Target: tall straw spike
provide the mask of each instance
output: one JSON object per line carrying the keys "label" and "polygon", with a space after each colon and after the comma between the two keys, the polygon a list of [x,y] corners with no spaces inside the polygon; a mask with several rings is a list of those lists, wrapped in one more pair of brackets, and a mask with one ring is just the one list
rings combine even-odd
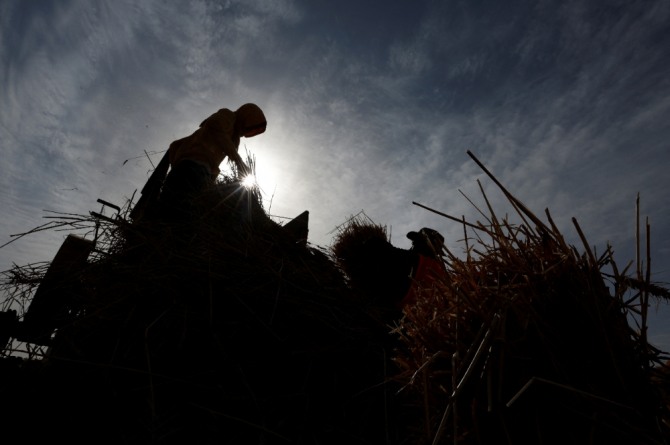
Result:
{"label": "tall straw spike", "polygon": [[573,216],[572,221],[584,246],[586,252],[588,256],[589,260],[591,266],[596,267],[598,264],[592,251],[587,241],[585,236],[580,227],[576,219]]}
{"label": "tall straw spike", "polygon": [[481,231],[483,227],[470,223],[466,222],[462,219],[457,218],[431,208],[417,202],[413,201],[412,204],[420,207],[439,215],[457,222],[462,223],[468,226]]}
{"label": "tall straw spike", "polygon": [[519,213],[519,216],[524,219],[523,215],[525,214],[539,229],[549,233],[550,232],[544,223],[538,218],[520,201],[511,194],[497,179],[475,156],[472,152],[468,150],[467,153],[500,189]]}

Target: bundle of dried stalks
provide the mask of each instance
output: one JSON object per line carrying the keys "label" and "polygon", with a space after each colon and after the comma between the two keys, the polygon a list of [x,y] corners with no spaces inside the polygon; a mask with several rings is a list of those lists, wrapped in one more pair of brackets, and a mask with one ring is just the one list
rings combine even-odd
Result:
{"label": "bundle of dried stalks", "polygon": [[350,287],[355,290],[364,291],[379,291],[380,281],[374,273],[370,273],[370,267],[369,263],[373,260],[366,254],[364,246],[368,244],[377,243],[390,244],[387,228],[374,222],[362,211],[350,217],[335,229],[335,235],[330,251],[335,262],[341,269]]}

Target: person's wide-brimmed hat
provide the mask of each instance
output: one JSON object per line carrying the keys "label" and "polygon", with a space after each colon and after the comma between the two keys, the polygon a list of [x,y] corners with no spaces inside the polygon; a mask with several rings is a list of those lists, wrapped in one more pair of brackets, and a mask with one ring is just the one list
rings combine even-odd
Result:
{"label": "person's wide-brimmed hat", "polygon": [[430,228],[424,227],[417,232],[415,231],[411,231],[406,234],[407,238],[414,242],[421,242],[427,240],[431,242],[436,249],[444,245],[444,238],[439,232],[435,230]]}

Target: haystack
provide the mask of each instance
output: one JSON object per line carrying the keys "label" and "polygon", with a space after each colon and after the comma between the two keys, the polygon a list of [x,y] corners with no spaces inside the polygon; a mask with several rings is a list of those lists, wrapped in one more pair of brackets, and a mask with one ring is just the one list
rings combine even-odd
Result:
{"label": "haystack", "polygon": [[[386,327],[370,316],[359,305],[325,250],[304,241],[306,213],[287,229],[264,213],[258,193],[244,188],[231,177],[199,196],[192,219],[169,222],[154,217],[134,222],[127,217],[128,207],[108,217],[97,211],[88,217],[69,215],[58,222],[89,229],[88,236],[95,239],[95,248],[83,266],[64,277],[51,296],[65,301],[54,336],[41,349],[29,344],[29,355],[19,360],[9,347],[2,362],[2,418],[20,432],[25,441],[64,440],[70,443],[125,443],[140,444],[205,443],[379,443],[402,436],[388,400],[398,388],[387,388],[390,338]],[[3,286],[9,303],[20,312],[29,306],[35,287],[45,279],[44,268],[19,267],[5,274]]]}

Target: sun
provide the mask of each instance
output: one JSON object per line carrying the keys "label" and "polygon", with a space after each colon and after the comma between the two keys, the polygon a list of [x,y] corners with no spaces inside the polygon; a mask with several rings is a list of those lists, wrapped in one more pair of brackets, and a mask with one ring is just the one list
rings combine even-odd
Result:
{"label": "sun", "polygon": [[252,189],[253,188],[257,185],[257,181],[255,175],[251,174],[247,174],[242,178],[240,182],[242,186],[248,189]]}

